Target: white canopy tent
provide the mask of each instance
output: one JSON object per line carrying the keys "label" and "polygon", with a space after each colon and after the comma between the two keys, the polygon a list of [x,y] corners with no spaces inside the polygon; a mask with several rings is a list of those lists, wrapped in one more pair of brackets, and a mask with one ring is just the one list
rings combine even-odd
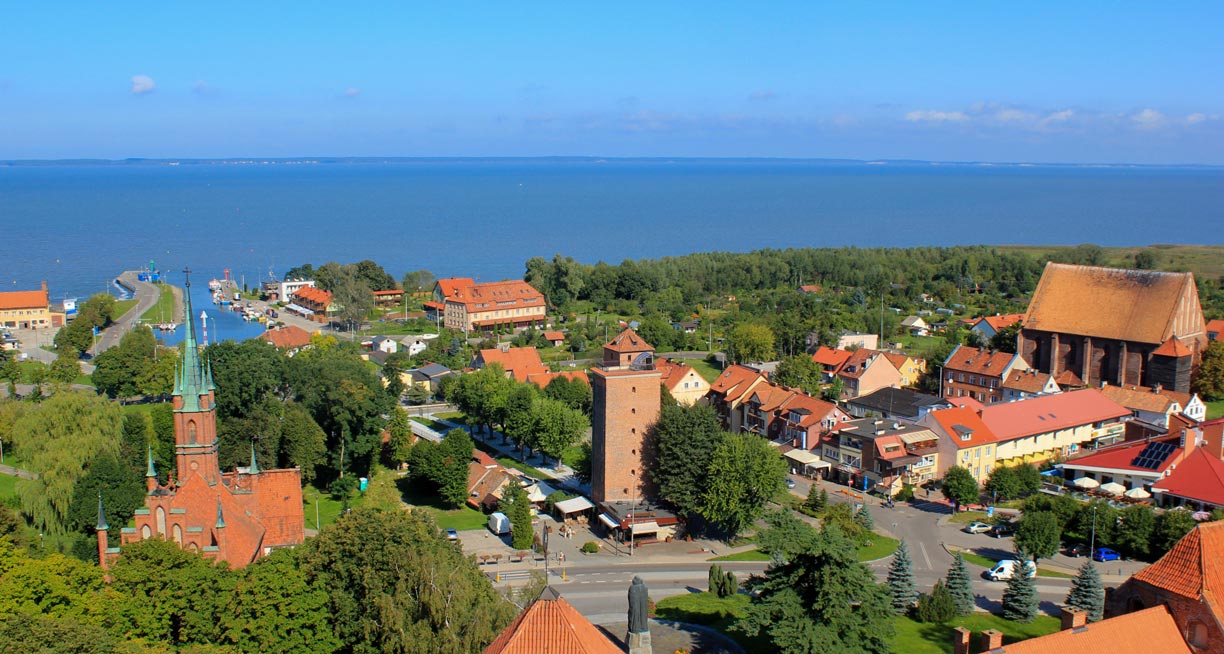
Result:
{"label": "white canopy tent", "polygon": [[558,502],[554,505],[557,511],[564,515],[578,512],[594,508],[594,505],[586,498],[580,496]]}
{"label": "white canopy tent", "polygon": [[1089,477],[1082,477],[1074,480],[1074,485],[1082,489],[1093,489],[1100,486],[1099,482]]}
{"label": "white canopy tent", "polygon": [[1126,487],[1116,482],[1109,482],[1111,483],[1104,484],[1100,486],[1100,490],[1115,495],[1121,495],[1127,491]]}
{"label": "white canopy tent", "polygon": [[1133,488],[1124,493],[1125,496],[1132,499],[1147,499],[1151,497],[1150,493],[1142,488]]}

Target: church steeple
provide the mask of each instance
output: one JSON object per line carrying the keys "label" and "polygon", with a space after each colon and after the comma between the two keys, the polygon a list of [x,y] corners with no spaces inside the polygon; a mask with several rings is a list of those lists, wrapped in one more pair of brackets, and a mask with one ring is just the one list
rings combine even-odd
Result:
{"label": "church steeple", "polygon": [[186,331],[184,341],[184,353],[179,368],[173,395],[183,398],[181,411],[200,411],[200,397],[208,393],[212,384],[210,371],[201,364],[195,332],[190,291],[190,269],[185,269],[184,312],[184,323]]}
{"label": "church steeple", "polygon": [[188,482],[194,473],[199,474],[210,486],[219,483],[221,478],[218,456],[218,441],[216,432],[215,391],[210,368],[202,361],[197,344],[191,300],[190,269],[185,270],[184,307],[183,317],[186,329],[183,354],[177,370],[173,397],[175,420],[176,462],[177,477],[180,485]]}
{"label": "church steeple", "polygon": [[257,463],[255,449],[253,440],[250,445],[251,452],[250,455],[250,459],[249,474],[257,474],[260,472]]}

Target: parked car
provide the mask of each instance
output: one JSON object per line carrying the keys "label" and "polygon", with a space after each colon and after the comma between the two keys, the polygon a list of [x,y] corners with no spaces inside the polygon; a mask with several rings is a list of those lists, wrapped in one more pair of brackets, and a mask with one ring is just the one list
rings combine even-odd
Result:
{"label": "parked car", "polygon": [[[984,576],[993,581],[1006,581],[1010,579],[1015,575],[1020,562],[1016,560],[1002,560],[997,563],[996,566],[985,572]],[[1025,561],[1024,566],[1027,576],[1032,577],[1036,575],[1036,564],[1032,561]]]}
{"label": "parked car", "polygon": [[1065,551],[1066,555],[1077,558],[1084,556],[1089,554],[1089,548],[1087,544],[1077,543],[1066,547]]}
{"label": "parked car", "polygon": [[1001,523],[993,526],[987,533],[991,536],[998,538],[1014,535],[1016,527],[1013,523]]}
{"label": "parked car", "polygon": [[985,533],[991,530],[991,525],[979,521],[975,521],[965,526],[963,530],[964,531],[971,534]]}
{"label": "parked car", "polygon": [[1120,560],[1121,556],[1118,552],[1112,549],[1103,547],[1097,547],[1093,554],[1093,560],[1100,562],[1106,562]]}
{"label": "parked car", "polygon": [[457,541],[459,537],[456,529],[452,528],[446,528],[445,532],[447,540],[452,541]]}
{"label": "parked car", "polygon": [[789,489],[794,489],[796,486],[796,482],[792,479],[787,478],[789,479],[786,479],[786,487]]}

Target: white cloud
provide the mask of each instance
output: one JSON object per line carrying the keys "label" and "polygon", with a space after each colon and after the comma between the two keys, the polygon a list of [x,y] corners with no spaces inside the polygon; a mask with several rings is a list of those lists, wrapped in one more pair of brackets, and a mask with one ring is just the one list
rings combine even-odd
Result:
{"label": "white cloud", "polygon": [[1014,108],[1002,108],[994,113],[994,118],[1000,122],[1009,123],[1029,123],[1035,120],[1036,116],[1029,112]]}
{"label": "white cloud", "polygon": [[1154,109],[1146,108],[1141,111],[1130,116],[1130,120],[1134,122],[1139,129],[1155,129],[1164,126],[1166,122],[1166,117],[1160,112]]}
{"label": "white cloud", "polygon": [[1206,121],[1209,117],[1205,114],[1196,112],[1186,116],[1185,121],[1188,124],[1193,125],[1201,123]]}
{"label": "white cloud", "polygon": [[912,122],[963,122],[969,119],[968,115],[960,111],[955,111],[949,112],[934,110],[917,110],[909,112],[904,116],[906,120]]}
{"label": "white cloud", "polygon": [[141,74],[131,76],[131,93],[135,95],[142,95],[150,93],[154,91],[156,87],[156,83],[151,77]]}
{"label": "white cloud", "polygon": [[343,95],[349,98],[356,98],[361,94],[361,90],[357,88],[353,87],[349,87],[344,90]]}

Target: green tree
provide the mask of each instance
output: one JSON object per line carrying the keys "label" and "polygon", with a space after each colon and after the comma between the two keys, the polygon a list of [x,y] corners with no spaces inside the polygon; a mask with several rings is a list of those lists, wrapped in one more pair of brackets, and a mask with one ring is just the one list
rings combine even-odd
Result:
{"label": "green tree", "polygon": [[836,403],[842,399],[842,395],[844,391],[844,382],[840,376],[835,376],[830,383],[822,392],[822,398],[828,401]]}
{"label": "green tree", "polygon": [[1013,467],[998,465],[992,471],[984,486],[985,490],[992,498],[996,497],[1000,500],[1008,500],[1018,498],[1020,494],[1020,482]]}
{"label": "green tree", "polygon": [[820,487],[818,483],[814,483],[810,486],[808,494],[804,502],[804,506],[811,515],[816,516],[820,516],[828,506],[828,495],[826,490]]}
{"label": "green tree", "polygon": [[854,544],[836,527],[828,527],[803,539],[802,550],[769,567],[763,577],[755,577],[747,583],[753,597],[737,625],[747,636],[764,636],[772,650],[781,654],[807,654],[811,652],[861,652],[869,654],[883,654],[890,651],[893,634],[893,611],[887,586],[878,583],[869,569],[857,561]]}
{"label": "green tree", "polygon": [[590,427],[590,422],[586,415],[577,409],[571,408],[561,401],[545,397],[539,400],[535,407],[535,431],[538,448],[545,457],[551,457],[559,462],[563,453],[578,440]]}
{"label": "green tree", "polygon": [[874,530],[874,521],[865,503],[858,508],[854,515],[855,522],[857,522],[863,530],[869,532]]}
{"label": "green tree", "polygon": [[441,461],[441,477],[436,480],[441,498],[452,506],[461,507],[467,499],[467,489],[468,473],[474,450],[473,441],[464,429],[453,429],[446,433],[440,445]]}
{"label": "green tree", "polygon": [[503,425],[503,434],[522,449],[538,445],[536,426],[537,407],[540,401],[538,388],[533,384],[511,382],[512,386],[508,388],[504,409],[498,419]]}
{"label": "green tree", "polygon": [[997,332],[989,341],[989,348],[1000,352],[1009,353],[1015,353],[1017,348],[1018,338],[1021,324],[1019,321],[1011,325],[1004,327]]}
{"label": "green tree", "polygon": [[1043,480],[1040,471],[1034,466],[1030,464],[1022,464],[1014,467],[1015,475],[1018,485],[1020,496],[1027,496],[1037,492],[1041,487]]}
{"label": "green tree", "polygon": [[1017,569],[1008,581],[1002,597],[1002,616],[1009,620],[1025,623],[1031,622],[1038,615],[1039,601],[1036,590],[1034,579],[1025,568],[1028,557],[1019,551],[1016,557],[1018,561]]}
{"label": "green tree", "polygon": [[281,400],[289,395],[287,382],[288,368],[288,359],[285,354],[259,340],[250,340],[242,342],[226,341],[210,344],[204,351],[204,356],[211,364],[216,391],[216,403],[218,419],[222,422],[228,418],[246,416],[270,402]]}
{"label": "green tree", "polygon": [[958,507],[963,504],[975,502],[980,499],[980,493],[977,482],[966,468],[959,466],[952,466],[946,471],[941,483],[941,490],[946,498],[956,503]]}
{"label": "green tree", "polygon": [[1014,539],[1017,546],[1021,548],[1035,560],[1052,557],[1057,552],[1061,537],[1061,531],[1056,518],[1052,513],[1044,512],[1026,513],[1021,520]]}
{"label": "green tree", "polygon": [[121,462],[112,454],[103,454],[89,462],[85,475],[76,483],[68,510],[68,526],[73,530],[90,535],[94,533],[97,522],[98,495],[103,495],[107,516],[112,524],[113,537],[118,540],[120,527],[126,524],[138,508],[143,508],[147,490],[144,478],[145,470],[136,469],[129,463]]}
{"label": "green tree", "polygon": [[407,293],[428,291],[435,285],[435,276],[428,270],[422,269],[416,271],[405,273],[402,280],[402,287]]}
{"label": "green tree", "polygon": [[775,338],[773,332],[768,326],[752,323],[741,323],[734,328],[731,333],[730,344],[733,359],[740,362],[757,362],[773,360],[775,353]]}
{"label": "green tree", "polygon": [[696,512],[707,520],[719,525],[733,536],[761,515],[767,502],[784,490],[787,466],[778,451],[762,438],[753,434],[740,433],[726,435],[712,455],[704,488]]}
{"label": "green tree", "polygon": [[530,503],[525,490],[517,482],[511,482],[506,486],[498,509],[509,518],[511,525],[511,545],[514,549],[523,550],[529,549],[532,545],[534,536],[530,508]]}
{"label": "green tree", "polygon": [[15,483],[22,510],[39,530],[60,535],[72,527],[69,511],[76,485],[85,475],[89,463],[102,455],[117,456],[122,430],[123,414],[121,409],[102,398],[87,393],[61,392],[53,395],[38,407],[24,413],[14,424],[7,442],[23,454],[29,468],[40,474],[37,479],[20,479]]}
{"label": "green tree", "polygon": [[389,419],[387,429],[389,433],[389,440],[387,448],[387,456],[393,463],[402,463],[408,460],[413,438],[409,418],[406,411],[397,406],[393,410]]}
{"label": "green tree", "polygon": [[892,599],[893,610],[900,615],[905,615],[912,608],[918,597],[913,574],[913,566],[905,539],[901,540],[892,560],[887,577],[887,583]]}
{"label": "green tree", "polygon": [[1130,506],[1121,510],[1117,530],[1117,537],[1115,544],[1120,548],[1134,555],[1145,556],[1151,551],[1151,545],[1155,531],[1156,519],[1153,509],[1149,506]]}
{"label": "green tree", "polygon": [[968,570],[963,555],[958,551],[954,557],[953,565],[947,573],[945,585],[953,599],[957,615],[964,616],[972,615],[975,608],[974,596]]}
{"label": "green tree", "polygon": [[350,331],[359,326],[373,306],[373,299],[372,290],[367,281],[360,276],[355,269],[349,266],[343,266],[334,279],[332,291],[334,301],[338,308],[336,316],[346,323]]}
{"label": "green tree", "polygon": [[49,377],[53,382],[63,384],[71,384],[81,373],[81,371],[77,357],[71,353],[66,351],[60,353],[51,365],[49,373]]}
{"label": "green tree", "polygon": [[1204,400],[1213,401],[1224,399],[1224,340],[1217,340],[1211,342],[1203,353],[1200,365],[1192,384],[1192,390],[1200,395]]}
{"label": "green tree", "polygon": [[659,495],[682,513],[690,514],[697,512],[705,486],[712,456],[725,436],[718,417],[713,408],[706,405],[681,406],[673,403],[662,406],[659,418],[647,438],[654,456],[649,465],[650,474],[658,488]]}
{"label": "green tree", "polygon": [[1080,608],[1086,612],[1089,621],[1098,621],[1103,618],[1104,600],[1104,591],[1101,579],[1094,562],[1090,560],[1083,564],[1073,581],[1071,589],[1065,600],[1067,606]]}
{"label": "green tree", "polygon": [[460,550],[444,540],[426,513],[419,511],[381,511],[361,507],[348,514],[300,547],[300,566],[308,584],[327,593],[327,611],[341,651],[356,654],[410,653],[475,654],[487,646],[515,615],[517,609],[498,594],[487,577]]}
{"label": "green tree", "polygon": [[341,643],[333,631],[328,606],[328,595],[321,587],[310,584],[302,570],[294,550],[278,550],[241,570],[220,616],[221,641],[229,644],[244,654],[263,654],[268,651],[288,654],[325,654],[340,650]]}
{"label": "green tree", "polygon": [[[147,383],[153,375],[151,369],[155,367],[156,340],[150,328],[143,326],[139,326],[124,334],[118,345],[98,354],[93,361],[95,368],[91,378],[97,389],[111,397],[130,397],[140,394],[142,381]],[[157,370],[162,373],[163,367],[158,365]]]}
{"label": "green tree", "polygon": [[1163,553],[1168,551],[1197,525],[1188,511],[1176,509],[1163,512],[1157,517],[1152,542],[1155,553]]}
{"label": "green tree", "polygon": [[563,376],[558,376],[551,380],[544,390],[544,396],[564,403],[571,408],[580,411],[589,416],[593,400],[592,389],[590,384],[580,379],[573,379]]}
{"label": "green tree", "polygon": [[328,452],[332,455],[331,468],[338,473],[347,470],[365,471],[381,440],[384,413],[388,413],[394,404],[376,377],[354,351],[337,346],[331,350],[317,353],[315,349],[300,353],[290,360],[290,380],[295,396],[306,408],[328,437]]}
{"label": "green tree", "polygon": [[819,394],[821,390],[822,367],[807,354],[799,354],[783,358],[773,374],[772,381],[781,385],[801,389],[806,393],[813,395]]}
{"label": "green tree", "polygon": [[957,609],[955,601],[949,589],[940,581],[936,581],[930,595],[923,594],[917,601],[915,616],[918,621],[926,623],[944,623],[957,616]]}
{"label": "green tree", "polygon": [[281,419],[278,460],[281,467],[300,467],[303,483],[313,482],[317,475],[317,468],[326,462],[327,454],[326,435],[303,405],[291,401],[285,407]]}

